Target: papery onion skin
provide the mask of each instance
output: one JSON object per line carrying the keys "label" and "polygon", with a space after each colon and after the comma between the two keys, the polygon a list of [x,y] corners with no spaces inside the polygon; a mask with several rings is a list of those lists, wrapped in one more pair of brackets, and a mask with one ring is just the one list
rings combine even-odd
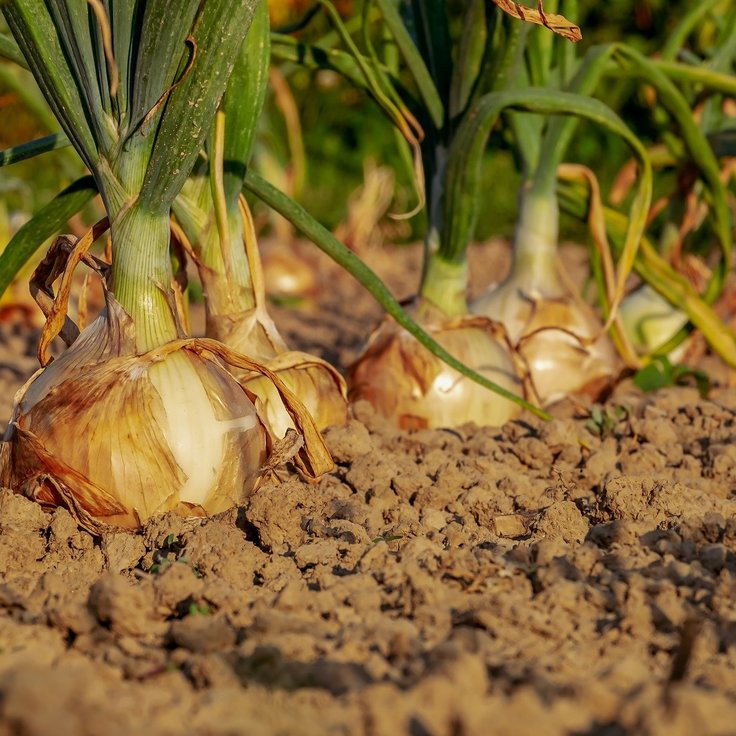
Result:
{"label": "papery onion skin", "polygon": [[[120,306],[109,298],[107,315],[96,319],[63,355],[34,377],[20,393],[5,438],[3,481],[12,488],[48,506],[66,505],[83,525],[93,529],[99,523],[135,528],[152,515],[174,510],[181,513],[208,514],[219,512],[242,500],[256,486],[269,449],[266,431],[249,396],[218,362],[187,350],[179,350],[157,361],[135,354],[132,324]],[[183,410],[179,403],[183,397],[191,403]]]}
{"label": "papery onion skin", "polygon": [[[340,426],[345,424],[350,416],[345,382],[341,375],[328,363],[308,354],[295,351],[290,351],[281,354],[267,363],[268,367],[282,379],[289,389],[296,394],[312,417],[317,428],[322,431],[332,426]],[[263,403],[264,418],[275,437],[282,438],[293,425],[271,382],[261,376],[251,375],[239,375],[240,383],[259,398]]]}
{"label": "papery onion skin", "polygon": [[[235,315],[213,315],[208,321],[208,333],[239,352],[255,356],[274,372],[299,398],[311,415],[320,431],[334,425],[342,425],[347,422],[349,414],[346,384],[339,372],[328,362],[304,352],[288,350],[269,314],[265,309],[258,307]],[[282,439],[293,424],[271,381],[261,375],[246,371],[233,370],[233,374],[246,389],[256,395],[262,402],[264,417],[274,437]]]}
{"label": "papery onion skin", "polygon": [[557,238],[558,234],[559,207],[554,197],[538,197],[528,193],[522,197],[520,215],[514,238],[514,256],[510,274],[503,283],[492,286],[470,305],[470,313],[482,315],[503,325],[511,343],[526,363],[536,400],[543,405],[548,405],[570,394],[581,394],[596,398],[613,383],[620,370],[620,362],[610,339],[602,330],[602,323],[590,306],[577,296],[563,282],[558,274],[560,267]]}
{"label": "papery onion skin", "polygon": [[473,312],[491,316],[506,326],[511,341],[527,366],[537,399],[543,404],[547,405],[570,394],[588,395],[595,398],[611,385],[618,373],[619,360],[608,336],[602,332],[602,325],[591,308],[568,294],[558,294],[552,297],[537,292],[527,293],[518,283],[508,282],[470,306]]}
{"label": "papery onion skin", "polygon": [[[430,352],[388,317],[372,335],[362,356],[350,367],[348,380],[350,401],[368,400],[380,414],[402,429],[453,427],[472,422],[482,426],[499,426],[520,413],[519,407],[458,373]],[[505,346],[488,328],[487,321],[481,318],[457,319],[436,327],[424,325],[426,330],[451,354],[482,375],[521,397],[523,391],[512,360]]]}

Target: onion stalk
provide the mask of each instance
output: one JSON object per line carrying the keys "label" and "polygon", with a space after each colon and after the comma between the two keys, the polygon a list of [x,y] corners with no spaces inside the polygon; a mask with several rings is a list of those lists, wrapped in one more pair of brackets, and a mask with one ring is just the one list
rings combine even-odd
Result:
{"label": "onion stalk", "polygon": [[[472,311],[498,321],[506,327],[510,340],[527,364],[537,399],[544,405],[570,394],[588,394],[594,399],[614,380],[621,367],[617,354],[600,318],[575,290],[569,279],[564,280],[558,251],[559,231],[559,206],[555,190],[557,169],[562,161],[578,121],[576,117],[551,120],[545,127],[540,120],[514,114],[510,121],[524,166],[525,181],[519,194],[519,213],[512,243],[512,266],[504,282],[492,284],[472,305]],[[530,84],[552,85],[552,64],[555,57],[562,90],[589,94],[598,75],[598,69],[587,70],[584,65],[573,79],[567,79],[573,54],[569,45],[533,32],[528,34],[524,48],[528,72],[518,64],[505,83],[505,87]],[[574,14],[574,3],[567,2],[566,11]]]}
{"label": "onion stalk", "polygon": [[[209,159],[200,163],[186,190],[186,197],[181,197],[174,208],[182,225],[180,236],[195,261],[204,289],[207,321],[206,334],[239,352],[254,356],[275,373],[299,396],[321,429],[347,421],[347,401],[345,383],[337,370],[325,361],[305,353],[289,350],[267,310],[264,277],[251,213],[246,201],[240,192],[255,138],[255,129],[265,96],[269,57],[269,33],[267,7],[262,5],[256,16],[252,33],[242,48],[220,110],[216,115],[208,147]],[[283,438],[293,423],[273,385],[260,374],[245,370],[234,373],[242,384],[262,402],[269,427],[276,438]]]}
{"label": "onion stalk", "polygon": [[[366,30],[364,36],[366,55],[361,56],[345,33],[341,36],[354,57],[353,66],[335,54],[329,59],[350,80],[368,89],[422,160],[415,162],[421,203],[426,201],[428,221],[423,275],[415,311],[416,319],[429,312],[436,326],[438,313],[452,324],[468,313],[466,251],[472,235],[478,204],[479,165],[491,130],[501,114],[516,111],[579,116],[596,121],[626,138],[640,155],[643,149],[620,119],[601,103],[588,98],[583,84],[569,93],[536,88],[520,89],[510,81],[510,70],[517,65],[521,32],[513,20],[510,33],[499,33],[499,17],[480,1],[470,3],[462,14],[459,37],[451,38],[449,9],[441,2],[411,3],[402,18],[389,0],[375,0],[386,28],[394,40],[414,85],[410,91],[397,81],[399,68],[378,58]],[[650,196],[651,176],[644,154],[642,158],[642,183],[635,199],[636,216],[629,233],[623,274],[642,227],[638,213]],[[386,393],[403,384],[390,375],[378,387]],[[366,3],[364,21],[368,18],[371,3]],[[517,410],[509,409],[508,418]]]}
{"label": "onion stalk", "polygon": [[[290,392],[267,369],[213,341],[184,340],[174,308],[170,254],[170,206],[193,167],[259,0],[184,0],[173,8],[163,0],[149,0],[138,14],[129,0],[109,5],[110,18],[98,3],[47,4],[41,0],[11,0],[2,7],[7,22],[54,113],[95,179],[111,224],[112,263],[104,274],[86,252],[101,230],[94,229],[67,251],[53,250],[35,274],[36,290],[50,306],[39,354],[47,364],[47,344],[59,332],[72,343],[67,351],[36,374],[19,393],[2,450],[2,479],[6,484],[47,505],[66,505],[80,523],[97,531],[104,522],[130,527],[159,512],[212,513],[239,501],[255,487],[274,449],[256,405],[222,364],[261,371],[276,383],[292,410],[301,442],[292,443],[297,463],[308,475],[323,472],[332,465],[311,420]],[[66,316],[72,274],[81,260],[101,271],[109,284],[105,311],[77,337]],[[50,287],[58,277],[62,283],[55,297]]]}

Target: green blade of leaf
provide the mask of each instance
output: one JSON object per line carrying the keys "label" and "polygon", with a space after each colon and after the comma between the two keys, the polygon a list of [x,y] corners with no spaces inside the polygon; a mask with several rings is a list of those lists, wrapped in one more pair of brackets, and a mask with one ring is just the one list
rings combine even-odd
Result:
{"label": "green blade of leaf", "polygon": [[[567,87],[570,77],[574,70],[576,55],[576,46],[570,43],[567,43],[563,37],[557,36],[556,41],[557,46],[556,51],[556,57],[558,66],[560,86]],[[578,0],[562,0],[561,7],[561,13],[564,17],[577,19],[580,17],[579,4]]]}
{"label": "green blade of leaf", "polygon": [[[505,37],[499,58],[494,60],[490,72],[491,84],[488,91],[498,92],[528,86],[527,72],[524,60],[524,54],[527,37],[531,29],[529,25],[517,22],[496,7],[496,14],[501,16],[501,24]],[[517,145],[517,152],[521,160],[524,177],[528,179],[536,169],[539,160],[544,120],[538,116],[509,112],[505,115]]]}
{"label": "green blade of leaf", "polygon": [[99,158],[90,116],[73,75],[50,13],[42,0],[12,0],[1,7],[7,22],[45,97],[63,128],[90,170],[96,171]]}
{"label": "green blade of leaf", "polygon": [[362,284],[366,289],[398,323],[418,340],[426,348],[448,365],[467,377],[492,391],[543,418],[550,418],[545,412],[471,370],[452,356],[413,321],[374,272],[359,259],[349,248],[339,241],[296,202],[271,185],[252,171],[248,171],[244,184],[245,188],[254,194],[288,220],[316,245]]}
{"label": "green blade of leaf", "polygon": [[[553,53],[555,34],[549,32],[543,27],[535,27],[530,30],[526,46],[526,55],[530,82],[530,86],[550,86],[550,76],[552,69]],[[545,12],[554,12],[556,8],[556,3],[546,3]]]}
{"label": "green blade of leaf", "polygon": [[416,40],[416,45],[429,71],[440,100],[449,100],[453,61],[448,10],[446,0],[402,0],[405,10],[405,23]]}
{"label": "green blade of leaf", "polygon": [[137,0],[116,0],[112,2],[106,0],[107,13],[110,19],[112,38],[113,52],[119,76],[119,84],[114,106],[119,129],[126,130],[129,119],[129,98],[134,72],[133,65],[138,42],[136,31],[139,26],[136,17],[143,10]]}
{"label": "green blade of leaf", "polygon": [[[478,83],[480,73],[487,56],[487,49],[491,41],[497,15],[487,8],[487,0],[471,0],[464,16],[462,31],[457,46],[457,57],[453,70],[450,88],[449,113],[450,119],[454,119],[465,110]],[[487,21],[488,12],[493,20],[493,25],[489,25]]]}
{"label": "green blade of leaf", "polygon": [[[260,0],[210,0],[202,6],[193,26],[191,35],[196,48],[196,57],[188,72],[171,92],[165,104],[140,196],[140,203],[155,214],[167,211],[191,171],[216,109],[225,90],[229,76]],[[222,18],[228,18],[227,24],[223,25]]]}
{"label": "green blade of leaf", "polygon": [[7,166],[21,161],[26,160],[51,151],[66,147],[70,145],[68,138],[62,133],[57,133],[0,151],[0,167]]}
{"label": "green blade of leaf", "polygon": [[130,99],[130,118],[132,128],[136,128],[147,114],[151,111],[165,92],[175,81],[177,68],[180,68],[182,57],[186,55],[185,40],[195,18],[200,0],[179,0],[175,4],[165,0],[149,0],[145,5],[143,17],[140,23],[135,68],[140,71],[131,79],[132,87],[128,92]]}
{"label": "green blade of leaf", "polygon": [[270,41],[268,7],[266,3],[261,3],[255,14],[252,24],[231,74],[223,101],[223,107],[226,119],[224,146],[224,189],[228,207],[235,208],[242,189],[242,184],[255,140],[257,126],[268,88],[268,72],[270,61]]}
{"label": "green blade of leaf", "polygon": [[82,209],[98,192],[93,177],[87,176],[78,180],[64,190],[40,210],[18,230],[0,255],[0,296],[5,291],[18,273],[43,243],[58,232],[71,217]]}
{"label": "green blade of leaf", "polygon": [[704,66],[696,66],[679,62],[656,59],[652,59],[651,64],[672,80],[701,86],[707,90],[732,96],[736,96],[736,76],[716,71]]}
{"label": "green blade of leaf", "polygon": [[29,68],[24,56],[20,49],[13,39],[0,32],[0,57],[11,61],[26,69]]}
{"label": "green blade of leaf", "polygon": [[713,272],[713,276],[704,294],[705,301],[712,303],[722,291],[726,274],[731,266],[732,248],[731,218],[728,205],[726,188],[721,179],[718,163],[705,135],[695,122],[690,105],[670,79],[646,57],[630,47],[620,44],[614,45],[613,57],[620,66],[625,74],[632,74],[656,90],[659,103],[664,107],[679,126],[680,134],[692,160],[698,167],[711,197],[714,214],[714,227],[723,255]]}
{"label": "green blade of leaf", "polygon": [[[373,88],[353,54],[337,49],[323,47],[319,45],[312,45],[299,40],[273,33],[271,37],[271,57],[278,61],[291,62],[312,70],[326,69],[336,72],[352,85],[373,95]],[[420,103],[384,65],[378,70],[409,108],[418,110]],[[394,121],[390,114],[379,101],[379,106],[389,119]],[[363,63],[368,64],[369,60],[363,56]]]}
{"label": "green blade of leaf", "polygon": [[[558,117],[550,122],[543,136],[535,179],[537,186],[547,191],[555,191],[557,167],[562,163],[579,122],[578,117]],[[598,46],[590,49],[582,61],[578,70],[564,91],[585,96],[590,95],[596,87],[606,70],[613,51],[613,47]]]}
{"label": "green blade of leaf", "polygon": [[721,0],[699,0],[682,18],[672,31],[667,34],[667,40],[661,54],[662,59],[671,61],[675,58],[689,36],[698,25],[715,7],[721,3]]}
{"label": "green blade of leaf", "polygon": [[639,188],[632,206],[632,226],[627,241],[626,258],[630,259],[643,232],[651,196],[652,182],[651,168],[645,149],[621,119],[609,108],[598,100],[556,90],[530,88],[490,93],[479,100],[459,128],[450,151],[448,169],[444,224],[441,242],[441,251],[445,260],[456,261],[463,258],[472,234],[479,205],[479,193],[482,157],[491,131],[500,114],[507,109],[556,115],[575,115],[593,122],[620,136],[630,145],[641,165]]}
{"label": "green blade of leaf", "polygon": [[94,49],[94,38],[98,24],[96,17],[92,19],[90,7],[86,0],[51,0],[48,5],[59,39],[64,50],[68,65],[84,103],[89,120],[96,131],[96,139],[98,151],[109,151],[115,139],[115,130],[109,117],[110,103],[108,90],[101,91],[99,84]]}

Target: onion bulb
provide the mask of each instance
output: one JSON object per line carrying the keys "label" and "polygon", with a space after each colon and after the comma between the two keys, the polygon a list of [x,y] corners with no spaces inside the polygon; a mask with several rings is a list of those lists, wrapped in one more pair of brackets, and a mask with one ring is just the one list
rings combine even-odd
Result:
{"label": "onion bulb", "polygon": [[[519,407],[460,374],[431,353],[391,318],[386,318],[371,336],[363,354],[349,369],[349,394],[351,401],[366,400],[382,415],[402,429],[452,427],[471,422],[481,425],[499,426],[520,413]],[[469,367],[517,395],[522,396],[522,387],[508,349],[496,335],[493,323],[481,317],[461,317],[436,324],[423,324],[425,330],[450,353]]]}
{"label": "onion bulb", "polygon": [[[257,485],[271,451],[271,440],[250,396],[215,357],[224,355],[213,341],[179,340],[136,355],[133,321],[109,294],[106,309],[59,358],[40,371],[19,391],[2,450],[2,483],[45,505],[67,507],[82,525],[94,530],[104,523],[134,529],[152,515],[170,511],[198,515],[217,513],[243,500]],[[330,468],[323,446],[316,447],[320,472]],[[304,434],[305,443],[314,443],[316,430]]]}
{"label": "onion bulb", "polygon": [[618,357],[595,312],[561,280],[558,270],[560,266],[557,250],[557,203],[525,197],[523,201],[521,214],[514,238],[514,261],[508,278],[499,285],[494,285],[471,305],[471,312],[485,316],[504,325],[511,343],[526,364],[537,401],[545,405],[571,394],[585,394],[595,397],[613,381],[618,371]]}
{"label": "onion bulb", "polygon": [[[688,321],[687,315],[672,305],[647,284],[643,284],[624,298],[619,309],[623,327],[634,349],[640,354],[652,354],[676,334]],[[679,360],[687,350],[687,343],[683,343],[669,357],[674,360]]]}
{"label": "onion bulb", "polygon": [[[243,252],[247,259],[248,289],[253,307],[227,311],[229,302],[222,289],[228,286],[230,295],[237,287],[229,274],[225,278],[204,266],[200,260],[196,261],[206,296],[207,316],[206,334],[240,353],[251,355],[277,375],[299,399],[313,418],[319,431],[333,425],[344,424],[348,417],[347,391],[344,380],[335,368],[324,360],[303,352],[290,350],[281,336],[267,309],[265,278],[251,212],[243,197],[239,199]],[[263,403],[263,416],[274,438],[281,439],[294,424],[271,381],[258,372],[233,369],[233,375]]]}
{"label": "onion bulb", "polygon": [[264,244],[262,259],[262,265],[266,291],[273,298],[284,301],[307,302],[314,299],[320,288],[320,268],[311,256],[310,252],[297,241],[291,241],[288,245],[282,241],[272,240]]}

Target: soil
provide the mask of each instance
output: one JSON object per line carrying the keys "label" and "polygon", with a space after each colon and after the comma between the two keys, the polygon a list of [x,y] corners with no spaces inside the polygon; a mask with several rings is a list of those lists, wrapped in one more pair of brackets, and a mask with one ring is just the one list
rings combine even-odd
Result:
{"label": "soil", "polygon": [[[63,508],[51,513],[7,490],[0,491],[0,736],[131,734],[440,736],[537,735],[736,735],[736,390],[718,387],[707,400],[686,386],[643,396],[624,381],[603,407],[610,421],[591,425],[589,406],[576,400],[559,404],[550,423],[526,416],[502,427],[398,432],[360,403],[349,425],[325,433],[337,470],[313,486],[292,475],[280,484],[263,484],[245,505],[208,520],[187,520],[171,515],[154,519],[138,534],[110,531],[98,539],[79,529]],[[345,368],[380,311],[351,281],[328,278],[311,310],[273,310],[293,347],[309,347]],[[33,337],[25,327],[5,324],[0,333],[0,364],[9,412],[11,388],[33,370]],[[395,258],[417,266],[417,253],[386,251],[380,260],[387,271]],[[497,243],[473,254],[479,264],[504,251]],[[414,283],[407,277],[391,285],[400,296],[409,296]]]}

